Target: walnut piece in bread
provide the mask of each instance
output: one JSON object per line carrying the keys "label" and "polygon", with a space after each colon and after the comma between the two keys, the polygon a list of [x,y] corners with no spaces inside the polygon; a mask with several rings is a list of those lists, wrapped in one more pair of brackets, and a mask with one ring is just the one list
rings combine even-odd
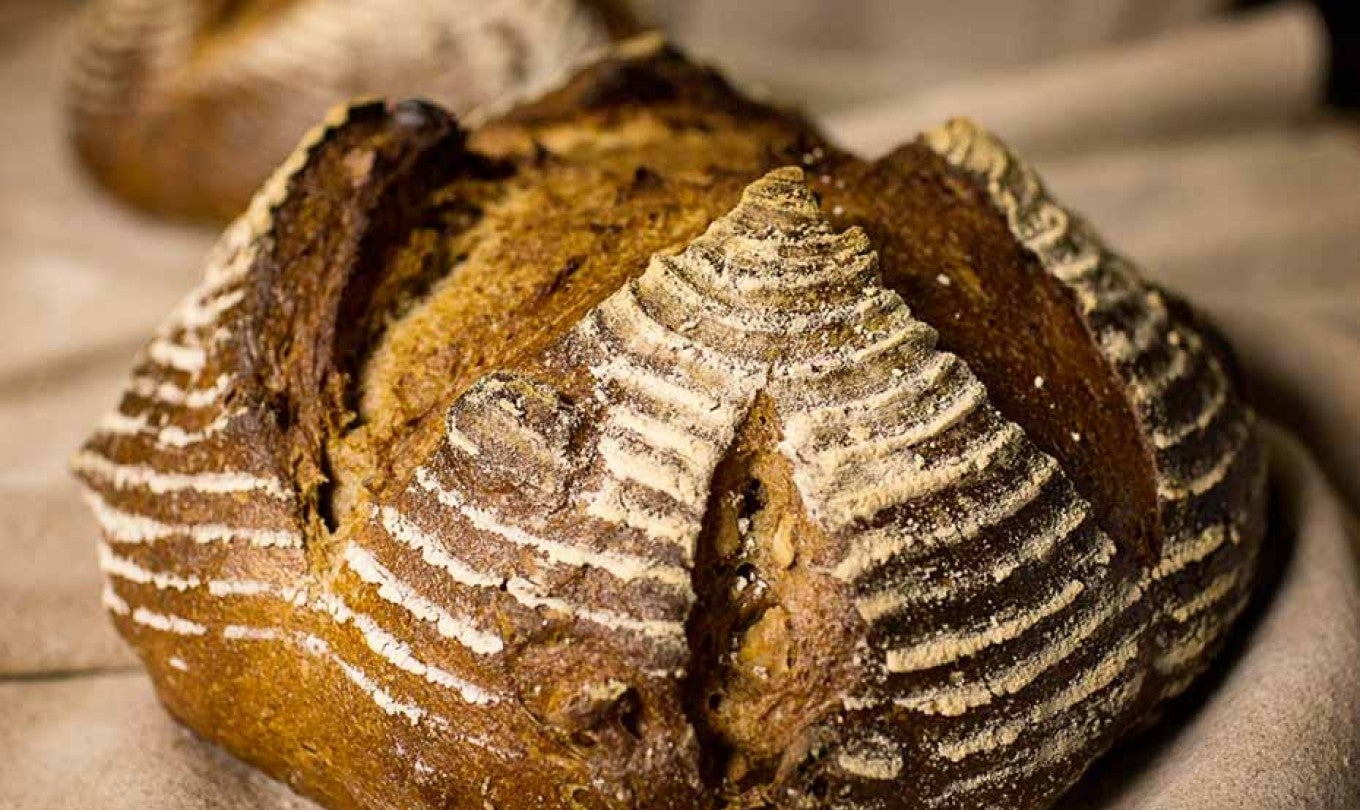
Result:
{"label": "walnut piece in bread", "polygon": [[553,91],[469,133],[427,104],[363,105],[339,112],[281,168],[215,248],[204,285],[183,302],[140,356],[124,397],[73,462],[104,531],[100,547],[112,620],[142,657],[167,708],[193,730],[333,808],[1041,808],[1206,667],[1249,595],[1265,512],[1263,451],[1225,346],[1185,307],[1139,278],[988,132],[958,120],[871,164],[836,150],[796,115],[749,101],[669,48],[633,43]]}

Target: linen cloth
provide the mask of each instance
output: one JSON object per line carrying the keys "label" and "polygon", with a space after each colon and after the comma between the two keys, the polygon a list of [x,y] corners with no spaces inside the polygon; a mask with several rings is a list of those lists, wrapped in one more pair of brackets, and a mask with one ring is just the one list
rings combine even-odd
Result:
{"label": "linen cloth", "polygon": [[[681,12],[660,3],[654,13],[698,50],[734,66],[739,79],[775,86],[785,96],[805,99],[842,143],[873,156],[949,114],[965,113],[998,130],[1038,164],[1059,197],[1088,216],[1111,242],[1213,315],[1235,343],[1270,427],[1273,555],[1267,585],[1230,650],[1205,683],[1168,711],[1172,720],[1113,751],[1060,806],[1066,810],[1190,810],[1360,807],[1360,340],[1360,129],[1317,110],[1322,37],[1310,12],[1299,4],[1245,18],[1184,24],[1215,6],[1213,2],[1155,3],[1161,22],[1118,27],[1119,14],[1086,12],[1087,25],[1033,38],[1027,50],[983,60],[943,85],[945,57],[937,53],[932,72],[891,48],[883,26],[906,25],[928,5],[844,0],[830,5],[870,22],[861,73],[877,76],[872,87],[857,86],[851,54],[827,59],[837,69],[801,82],[796,31],[765,31],[763,51],[739,33],[768,2],[705,13],[714,0]],[[212,231],[153,223],[116,206],[88,186],[65,152],[58,98],[71,39],[66,3],[40,11],[0,4],[0,139],[0,505],[0,810],[52,808],[175,809],[313,808],[311,804],[178,727],[158,706],[146,678],[101,613],[92,521],[65,470],[66,460],[98,416],[113,404],[133,351],[199,274]],[[985,41],[1000,41],[1009,16],[984,14],[972,23]],[[745,41],[745,57],[724,54]],[[915,78],[894,84],[894,70]]]}

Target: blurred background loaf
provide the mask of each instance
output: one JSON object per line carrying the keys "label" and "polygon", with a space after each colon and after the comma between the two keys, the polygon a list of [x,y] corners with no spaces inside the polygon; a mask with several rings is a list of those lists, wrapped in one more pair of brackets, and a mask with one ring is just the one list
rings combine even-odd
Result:
{"label": "blurred background loaf", "polygon": [[635,28],[627,14],[607,0],[155,0],[97,0],[86,6],[71,75],[69,98],[73,145],[97,181],[124,199],[157,214],[225,220],[240,212],[271,169],[288,154],[302,134],[337,102],[360,96],[420,96],[439,101],[460,115],[488,102],[537,91],[590,51]]}

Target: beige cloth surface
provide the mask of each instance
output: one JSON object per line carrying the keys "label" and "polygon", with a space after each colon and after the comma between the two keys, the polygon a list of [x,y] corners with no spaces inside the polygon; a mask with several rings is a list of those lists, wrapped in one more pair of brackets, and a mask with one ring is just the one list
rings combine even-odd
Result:
{"label": "beige cloth surface", "polygon": [[[1360,503],[1360,137],[1354,127],[1311,113],[1312,74],[1319,62],[1316,25],[1297,7],[1250,21],[1184,32],[1139,45],[1069,56],[1065,71],[1050,64],[989,78],[982,72],[959,86],[960,109],[986,122],[998,96],[1025,93],[1029,107],[1008,107],[1006,125],[1029,141],[1054,189],[1153,274],[1212,311],[1238,346],[1263,408],[1283,429],[1272,429],[1274,580],[1230,656],[1205,686],[1172,709],[1173,720],[1114,752],[1063,806],[1071,810],[1257,810],[1360,807],[1360,561],[1355,514]],[[148,683],[102,616],[91,521],[64,470],[65,460],[100,413],[113,404],[123,372],[138,342],[195,278],[211,234],[151,223],[117,208],[84,185],[63,150],[57,94],[69,34],[65,21],[32,14],[22,36],[9,29],[0,38],[0,86],[7,110],[0,123],[0,419],[0,738],[0,809],[121,808],[299,808],[312,806],[178,728],[157,706]],[[906,137],[939,97],[883,92],[874,104],[839,110],[827,122],[846,142],[870,152],[884,147],[884,120]],[[1078,80],[1083,72],[1097,80],[1134,75],[1143,91],[1109,99],[1110,114],[1145,123],[1093,138],[1086,129],[1100,114],[1073,114],[1070,94],[1053,97],[1053,87],[1075,87],[1088,101],[1101,95]],[[1256,66],[1233,81],[1196,80],[1210,121],[1184,121],[1196,108],[1183,93],[1158,90],[1199,67],[1203,36],[1225,49],[1212,64]],[[1263,106],[1250,115],[1225,115],[1222,110]],[[1160,97],[1178,100],[1159,112]]]}
{"label": "beige cloth surface", "polygon": [[791,96],[820,113],[851,112],[888,97],[921,92],[1043,60],[1133,41],[1192,23],[1231,5],[1232,0],[950,0],[946,3],[917,0],[635,0],[634,5],[685,43],[698,56],[715,59],[739,77]]}

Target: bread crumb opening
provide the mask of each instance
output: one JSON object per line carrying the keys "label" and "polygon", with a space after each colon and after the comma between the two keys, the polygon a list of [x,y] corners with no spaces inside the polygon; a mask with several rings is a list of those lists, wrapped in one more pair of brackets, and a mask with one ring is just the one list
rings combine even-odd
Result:
{"label": "bread crumb opening", "polygon": [[697,599],[686,628],[692,657],[684,687],[686,709],[701,743],[701,774],[721,807],[761,807],[790,781],[815,747],[811,735],[819,720],[840,706],[839,698],[852,682],[853,647],[861,629],[846,590],[816,563],[832,551],[831,540],[811,524],[792,481],[790,462],[777,450],[780,432],[773,402],[760,395],[717,471],[695,559],[694,582]]}

